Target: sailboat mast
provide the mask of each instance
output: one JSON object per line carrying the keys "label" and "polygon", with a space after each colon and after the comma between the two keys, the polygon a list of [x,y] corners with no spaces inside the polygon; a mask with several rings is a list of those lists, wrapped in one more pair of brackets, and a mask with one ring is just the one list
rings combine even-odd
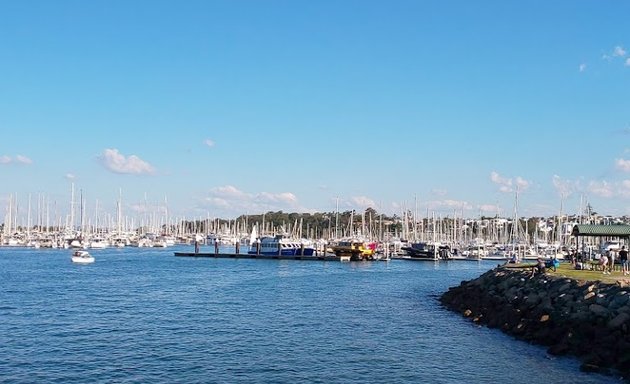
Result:
{"label": "sailboat mast", "polygon": [[76,230],[75,221],[75,198],[74,194],[75,194],[74,184],[72,181],[71,186],[71,193],[70,212],[70,216],[69,225],[72,231]]}
{"label": "sailboat mast", "polygon": [[83,231],[83,200],[82,189],[80,189],[80,229],[81,237],[82,239]]}
{"label": "sailboat mast", "polygon": [[[117,204],[117,233],[120,235],[122,232],[122,190],[123,189],[119,188],[119,198]],[[146,195],[145,198],[146,200]]]}
{"label": "sailboat mast", "polygon": [[339,228],[339,197],[337,197],[336,200],[336,207],[335,226],[335,239],[338,239],[339,237],[338,226]]}

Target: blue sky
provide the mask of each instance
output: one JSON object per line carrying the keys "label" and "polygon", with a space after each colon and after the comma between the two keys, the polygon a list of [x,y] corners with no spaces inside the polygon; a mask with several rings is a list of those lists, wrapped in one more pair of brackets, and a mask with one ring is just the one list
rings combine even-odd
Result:
{"label": "blue sky", "polygon": [[525,216],[558,214],[562,200],[565,213],[577,213],[582,200],[587,200],[599,214],[630,214],[630,26],[630,2],[614,1],[137,1],[1,1],[0,11],[0,205],[6,206],[11,194],[16,195],[23,213],[30,193],[33,202],[42,195],[62,213],[69,205],[71,184],[82,191],[89,211],[98,199],[101,209],[113,213],[121,190],[125,215],[163,209],[166,200],[171,216],[226,217],[280,210],[305,212],[334,210],[337,199],[342,210],[372,207],[387,213],[398,213],[406,207],[413,210],[415,197],[421,212],[476,217],[481,214],[512,216],[516,188],[519,192],[519,214]]}

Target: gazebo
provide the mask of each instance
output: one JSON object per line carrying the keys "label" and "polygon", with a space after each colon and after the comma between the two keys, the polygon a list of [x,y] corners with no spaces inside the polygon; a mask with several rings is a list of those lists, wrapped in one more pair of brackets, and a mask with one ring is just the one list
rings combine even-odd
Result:
{"label": "gazebo", "polygon": [[623,225],[619,224],[609,225],[579,224],[578,224],[573,227],[572,236],[581,237],[579,236],[596,237],[611,237],[622,238],[626,239],[630,238],[630,225]]}
{"label": "gazebo", "polygon": [[[584,245],[584,237],[599,237],[601,242],[601,238],[610,238],[625,239],[627,244],[630,237],[630,225],[622,225],[620,224],[606,225],[582,224],[578,224],[573,227],[571,235],[576,237],[576,245],[580,244],[578,239],[582,236],[583,240],[582,254],[585,255],[586,251]],[[588,253],[589,258],[592,256],[590,247]]]}

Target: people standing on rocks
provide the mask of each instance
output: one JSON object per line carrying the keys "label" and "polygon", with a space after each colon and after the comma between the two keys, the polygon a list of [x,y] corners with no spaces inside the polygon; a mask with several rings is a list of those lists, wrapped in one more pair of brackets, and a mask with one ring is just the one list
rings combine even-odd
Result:
{"label": "people standing on rocks", "polygon": [[629,274],[628,269],[628,252],[625,248],[625,246],[622,246],[621,250],[619,252],[619,257],[623,275],[627,275]]}

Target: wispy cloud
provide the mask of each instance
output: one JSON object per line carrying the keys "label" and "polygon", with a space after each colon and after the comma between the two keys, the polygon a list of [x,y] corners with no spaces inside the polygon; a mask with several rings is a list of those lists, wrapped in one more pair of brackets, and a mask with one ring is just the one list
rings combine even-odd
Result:
{"label": "wispy cloud", "polygon": [[376,204],[375,201],[368,197],[364,196],[356,196],[350,198],[348,206],[349,205],[360,209],[375,208],[376,208]]}
{"label": "wispy cloud", "polygon": [[621,46],[615,46],[613,50],[612,56],[615,57],[624,57],[627,53],[627,51]]}
{"label": "wispy cloud", "polygon": [[[577,192],[590,194],[602,198],[616,198],[621,197],[626,198],[630,198],[630,180],[617,181],[613,182],[603,180],[579,181],[581,180],[574,181],[563,179],[555,174],[552,179],[553,186],[560,196],[567,197]],[[630,172],[630,160],[616,159],[616,167],[625,172]]]}
{"label": "wispy cloud", "polygon": [[462,209],[467,210],[472,210],[473,206],[469,203],[465,201],[456,200],[450,199],[444,199],[442,200],[436,200],[427,202],[427,206],[431,209],[438,210],[455,210],[453,209],[460,210]]}
{"label": "wispy cloud", "polygon": [[25,165],[29,165],[33,163],[33,162],[29,157],[22,155],[17,155],[13,158],[7,155],[4,155],[0,156],[0,164],[11,164],[13,163]]}
{"label": "wispy cloud", "polygon": [[252,195],[244,192],[231,185],[225,185],[227,186],[216,187],[211,189],[211,194],[216,197],[243,200],[250,199]]}
{"label": "wispy cloud", "polygon": [[16,158],[16,162],[23,164],[27,164],[28,165],[33,163],[33,161],[29,158],[25,156],[21,155],[17,155]]}
{"label": "wispy cloud", "polygon": [[215,142],[214,141],[210,139],[205,139],[203,143],[208,147],[211,148],[215,146]]}
{"label": "wispy cloud", "polygon": [[610,183],[605,181],[591,181],[587,188],[588,192],[600,197],[607,198],[612,198],[615,194],[614,186]]}
{"label": "wispy cloud", "polygon": [[577,183],[569,180],[563,179],[557,175],[553,175],[552,179],[552,183],[554,188],[558,193],[561,197],[565,197],[565,198],[569,196],[577,190]]}
{"label": "wispy cloud", "polygon": [[494,183],[499,186],[499,192],[510,193],[515,191],[514,186],[520,191],[526,190],[532,183],[528,181],[519,176],[517,176],[515,180],[501,176],[497,172],[493,171],[490,174],[490,180]]}
{"label": "wispy cloud", "polygon": [[493,170],[490,175],[490,178],[493,183],[499,186],[499,191],[505,193],[510,193],[515,191],[514,186],[518,187],[518,190],[522,191],[528,188],[532,184],[518,175],[515,180],[508,178],[503,177]]}
{"label": "wispy cloud", "polygon": [[134,155],[126,157],[120,153],[117,149],[105,149],[99,158],[101,163],[109,170],[115,173],[124,174],[154,174],[154,168],[147,162]]}
{"label": "wispy cloud", "polygon": [[446,196],[448,193],[448,191],[444,189],[438,189],[436,188],[431,190],[431,194],[435,195],[436,196]]}
{"label": "wispy cloud", "polygon": [[620,158],[621,159],[616,159],[615,162],[616,168],[622,171],[626,172],[630,172],[630,160],[628,160]]}
{"label": "wispy cloud", "polygon": [[587,64],[585,63],[581,63],[579,66],[579,72],[585,72],[587,68]]}
{"label": "wispy cloud", "polygon": [[619,188],[618,189],[620,195],[625,198],[630,198],[630,180],[623,180],[620,184]]}
{"label": "wispy cloud", "polygon": [[528,181],[519,176],[515,178],[515,183],[520,190],[524,190],[528,188],[531,184],[532,183]]}
{"label": "wispy cloud", "polygon": [[203,200],[202,204],[208,207],[216,209],[230,214],[237,215],[248,213],[261,213],[270,211],[289,210],[299,212],[311,212],[314,211],[300,206],[297,196],[291,192],[282,192],[278,193],[266,192],[252,193],[243,191],[232,185],[226,185],[212,188]]}
{"label": "wispy cloud", "polygon": [[66,179],[69,180],[73,180],[77,177],[75,175],[71,173],[67,173],[65,176]]}
{"label": "wispy cloud", "polygon": [[[614,60],[616,58],[624,58],[627,54],[627,52],[625,48],[619,45],[613,48],[612,51],[603,54],[602,57],[603,60],[610,61]],[[626,64],[629,60],[625,60]]]}
{"label": "wispy cloud", "polygon": [[[617,131],[615,132],[622,135],[630,135],[630,125]],[[628,151],[626,148],[625,152],[628,153]]]}
{"label": "wispy cloud", "polygon": [[490,212],[495,213],[499,211],[499,206],[497,205],[489,204],[479,205],[478,209],[483,212]]}
{"label": "wispy cloud", "polygon": [[297,203],[297,198],[293,193],[287,192],[279,193],[275,194],[266,192],[259,193],[260,200],[265,202],[274,203],[280,203],[292,205]]}
{"label": "wispy cloud", "polygon": [[630,58],[627,58],[625,61],[625,66],[630,66]]}
{"label": "wispy cloud", "polygon": [[504,178],[500,176],[497,172],[493,171],[492,171],[490,175],[490,178],[493,183],[499,186],[499,190],[502,192],[510,192],[511,190],[512,184],[512,180],[510,179]]}

